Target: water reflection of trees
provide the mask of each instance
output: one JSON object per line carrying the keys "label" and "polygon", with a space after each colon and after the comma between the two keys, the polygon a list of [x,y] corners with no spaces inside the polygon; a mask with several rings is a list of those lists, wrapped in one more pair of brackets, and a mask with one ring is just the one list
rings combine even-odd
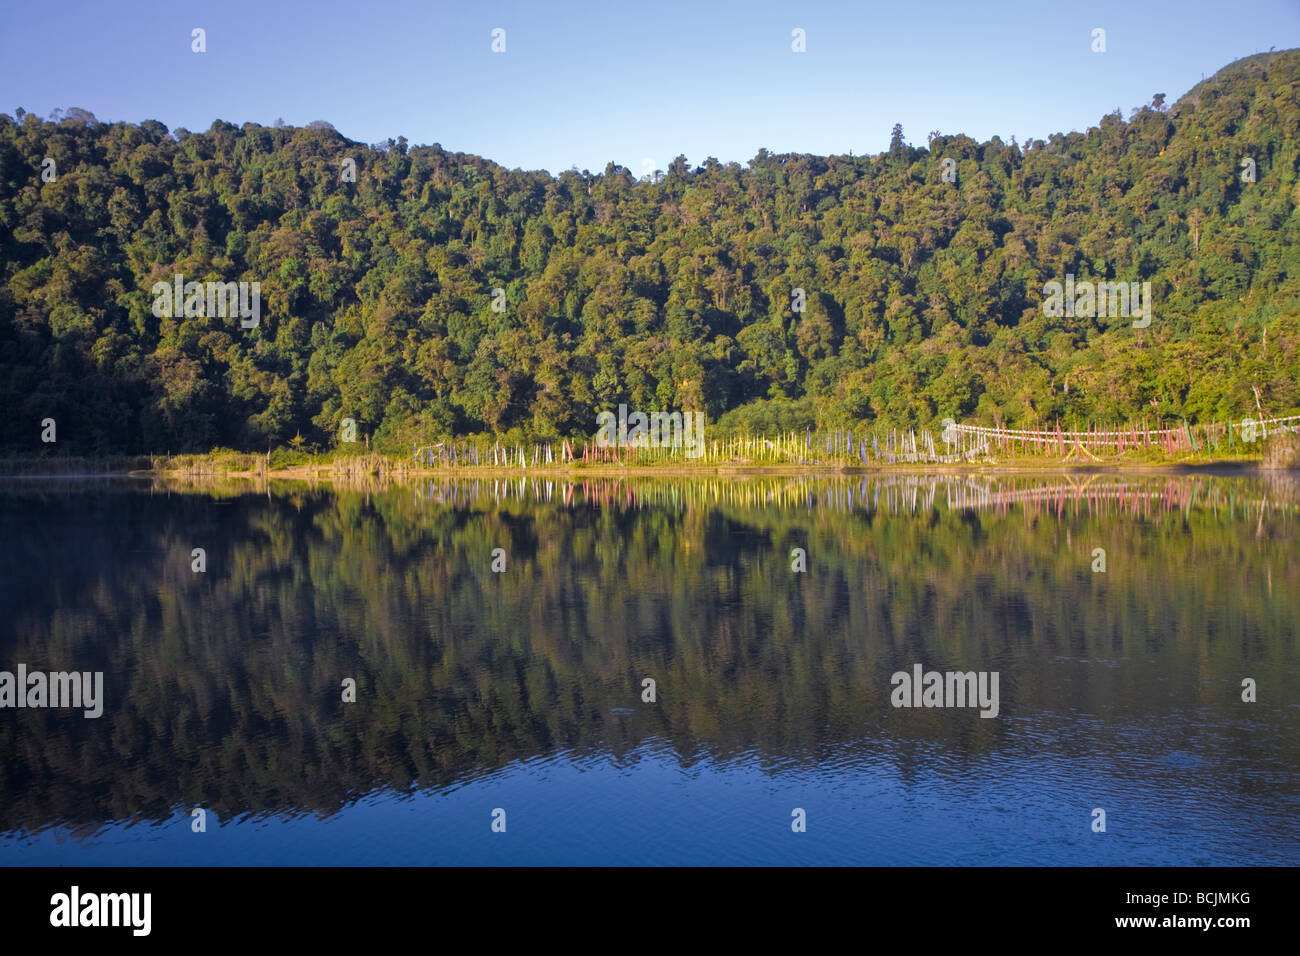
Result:
{"label": "water reflection of trees", "polygon": [[[160,486],[143,493],[105,482],[72,494],[51,485],[10,487],[0,497],[4,661],[46,668],[104,669],[109,699],[100,721],[48,710],[0,714],[0,829],[167,816],[175,807],[201,804],[218,813],[332,811],[371,789],[442,785],[559,747],[626,757],[653,738],[689,762],[706,752],[725,761],[746,754],[812,763],[845,744],[897,760],[890,740],[918,737],[967,753],[999,747],[1006,722],[938,711],[912,711],[904,723],[888,706],[888,674],[919,660],[928,666],[1002,670],[1004,717],[1056,718],[1070,710],[1104,717],[1088,733],[1099,749],[1133,722],[1199,710],[1202,720],[1229,722],[1243,668],[1262,685],[1294,668],[1300,620],[1293,597],[1300,581],[1295,509],[1257,481],[1200,477],[1093,482],[1112,496],[1034,497],[1032,481],[867,484],[859,477],[825,481],[615,482],[504,488],[447,484],[354,491],[285,484],[251,493],[237,483],[200,492]],[[338,689],[343,676],[358,679],[359,703],[344,706]],[[640,703],[642,677],[657,679],[659,702]],[[791,548],[807,549],[808,573],[791,573]],[[207,573],[190,571],[191,547],[207,549]],[[1107,549],[1107,574],[1091,573],[1092,548]],[[508,572],[491,572],[494,547],[507,549]],[[1060,662],[1090,660],[1082,671]]]}

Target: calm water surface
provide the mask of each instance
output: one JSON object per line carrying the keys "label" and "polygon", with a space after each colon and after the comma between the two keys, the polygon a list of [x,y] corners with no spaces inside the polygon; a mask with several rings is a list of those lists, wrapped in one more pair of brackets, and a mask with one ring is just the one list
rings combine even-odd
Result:
{"label": "calm water surface", "polygon": [[[104,671],[104,716],[92,720],[71,709],[0,709],[0,864],[1293,864],[1300,861],[1300,517],[1293,488],[1256,477],[1073,475],[1052,477],[767,479],[436,482],[381,490],[30,480],[0,482],[0,669]],[[919,663],[926,669],[999,672],[999,716],[988,720],[971,708],[893,708],[890,676]],[[207,810],[207,832],[191,831],[194,806]],[[206,572],[191,571],[191,549],[206,549]],[[1242,702],[1242,679],[1256,680],[1258,701]],[[357,702],[341,701],[343,679],[356,679]],[[807,832],[791,832],[793,809],[806,811]],[[1092,832],[1093,808],[1106,810],[1106,833]],[[807,572],[791,571],[794,548],[806,552]],[[506,833],[491,832],[495,809],[506,811]],[[1106,572],[1093,572],[1094,548],[1105,549]],[[493,549],[505,549],[506,571],[493,572]],[[655,680],[656,701],[642,700],[644,678]]]}

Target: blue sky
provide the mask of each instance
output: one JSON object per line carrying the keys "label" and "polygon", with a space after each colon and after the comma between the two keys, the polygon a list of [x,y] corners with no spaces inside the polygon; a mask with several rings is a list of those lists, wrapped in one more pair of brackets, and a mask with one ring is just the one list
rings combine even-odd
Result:
{"label": "blue sky", "polygon": [[[1027,3],[1019,0],[861,0],[857,2],[636,2],[337,0],[297,3],[239,0],[68,0],[53,7],[10,0],[0,12],[0,112],[83,107],[104,120],[159,120],[173,129],[205,130],[217,118],[238,124],[328,120],[348,137],[370,143],[398,137],[481,155],[510,167],[601,171],[610,160],[642,173],[647,159],[662,170],[679,153],[696,165],[708,156],[744,163],[758,151],[867,154],[885,149],[893,123],[902,123],[908,142],[924,145],[929,130],[1018,140],[1087,127],[1117,107],[1127,112],[1163,91],[1171,102],[1206,75],[1245,54],[1300,46],[1300,0],[1176,0]],[[191,29],[206,30],[207,53],[191,52]],[[1092,29],[1106,29],[1106,53],[1092,53]],[[793,29],[806,30],[806,54],[791,52]],[[506,53],[492,53],[492,29],[505,29]]]}

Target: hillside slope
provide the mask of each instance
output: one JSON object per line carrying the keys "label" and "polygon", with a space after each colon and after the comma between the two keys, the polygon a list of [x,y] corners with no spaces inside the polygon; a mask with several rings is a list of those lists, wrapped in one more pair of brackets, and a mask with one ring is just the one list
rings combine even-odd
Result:
{"label": "hillside slope", "polygon": [[[676,162],[653,184],[611,164],[601,174],[510,171],[475,156],[393,142],[371,147],[349,141],[326,124],[281,129],[216,122],[206,133],[170,132],[158,122],[102,124],[78,109],[57,120],[0,115],[0,396],[0,449],[38,451],[41,418],[57,419],[60,450],[82,454],[263,446],[295,436],[330,445],[343,416],[396,447],[446,434],[491,431],[540,436],[592,434],[597,410],[617,406],[702,409],[723,427],[930,423],[942,417],[1007,421],[1238,417],[1254,410],[1256,387],[1267,412],[1300,409],[1300,50],[1236,61],[1177,100],[1101,118],[1096,128],[1021,144],[936,134],[923,149],[896,135],[889,151],[870,157],[759,154],[748,165]],[[261,324],[251,330],[226,317],[155,318],[151,288],[179,272],[189,281],[260,282]],[[1151,326],[1135,329],[1128,318],[1044,315],[1044,284],[1067,278],[1151,282]],[[1243,159],[1253,159],[1255,182],[1243,182]]]}

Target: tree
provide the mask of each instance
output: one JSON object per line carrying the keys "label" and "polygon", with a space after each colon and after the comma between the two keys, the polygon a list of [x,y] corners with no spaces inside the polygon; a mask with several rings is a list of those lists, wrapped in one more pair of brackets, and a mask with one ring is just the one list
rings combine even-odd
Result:
{"label": "tree", "polygon": [[905,146],[903,136],[903,129],[901,124],[895,124],[892,129],[889,146],[889,151],[891,155],[897,155],[903,152]]}

